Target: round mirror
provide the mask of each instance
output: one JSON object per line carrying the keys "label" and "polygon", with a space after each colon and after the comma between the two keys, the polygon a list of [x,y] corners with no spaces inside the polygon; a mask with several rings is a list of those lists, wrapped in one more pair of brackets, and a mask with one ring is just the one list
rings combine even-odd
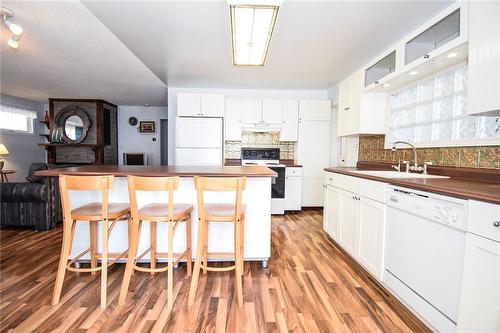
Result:
{"label": "round mirror", "polygon": [[79,116],[73,115],[66,119],[64,127],[65,135],[71,140],[78,140],[82,137],[84,129],[83,125],[83,121]]}

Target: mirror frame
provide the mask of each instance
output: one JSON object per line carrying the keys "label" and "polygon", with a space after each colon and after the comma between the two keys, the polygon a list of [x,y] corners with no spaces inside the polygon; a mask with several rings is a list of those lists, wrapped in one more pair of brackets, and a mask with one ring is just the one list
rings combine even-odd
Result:
{"label": "mirror frame", "polygon": [[[92,122],[87,112],[82,108],[76,105],[65,107],[58,113],[54,122],[57,127],[62,129],[63,141],[65,143],[69,143],[76,144],[81,143],[85,140],[92,125]],[[72,116],[78,116],[82,119],[83,125],[82,135],[78,139],[74,140],[70,138],[66,135],[65,126],[66,120]]]}

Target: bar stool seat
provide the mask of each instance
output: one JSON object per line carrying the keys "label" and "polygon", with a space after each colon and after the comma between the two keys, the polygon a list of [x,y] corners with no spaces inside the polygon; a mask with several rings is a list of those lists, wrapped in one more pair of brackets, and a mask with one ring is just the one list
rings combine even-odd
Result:
{"label": "bar stool seat", "polygon": [[[139,218],[142,220],[150,220],[155,221],[168,220],[169,213],[168,210],[168,206],[163,203],[151,203],[139,209],[138,212]],[[193,205],[189,204],[173,204],[173,219],[178,220],[189,215],[193,208]]]}
{"label": "bar stool seat", "polygon": [[[93,203],[90,203],[71,210],[71,215],[73,219],[78,220],[94,221],[98,221],[102,220],[103,215],[102,208],[102,204],[97,202]],[[115,219],[122,216],[128,214],[130,209],[129,204],[125,203],[108,203],[109,219]]]}
{"label": "bar stool seat", "polygon": [[[221,222],[234,222],[234,217],[236,208],[236,204],[208,203],[204,204],[204,208],[207,219],[208,220],[216,221]],[[241,209],[240,218],[245,216],[246,205],[242,204]]]}

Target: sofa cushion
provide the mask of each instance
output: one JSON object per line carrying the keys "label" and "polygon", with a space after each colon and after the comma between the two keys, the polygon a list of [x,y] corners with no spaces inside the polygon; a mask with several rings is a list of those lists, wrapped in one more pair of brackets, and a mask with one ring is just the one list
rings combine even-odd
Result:
{"label": "sofa cushion", "polygon": [[43,177],[37,176],[34,175],[36,171],[43,170],[47,170],[48,168],[46,163],[32,163],[30,166],[28,174],[29,175],[25,178],[30,182],[42,182],[40,181],[44,178]]}
{"label": "sofa cushion", "polygon": [[34,183],[4,183],[0,184],[0,200],[3,202],[44,202],[48,201],[49,192],[46,184],[33,182]]}

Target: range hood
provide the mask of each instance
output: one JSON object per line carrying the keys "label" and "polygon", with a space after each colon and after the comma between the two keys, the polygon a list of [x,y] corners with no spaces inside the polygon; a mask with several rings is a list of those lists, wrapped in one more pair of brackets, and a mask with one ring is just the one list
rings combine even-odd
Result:
{"label": "range hood", "polygon": [[281,129],[281,124],[275,123],[275,124],[260,122],[258,123],[243,123],[242,126],[242,131],[253,132],[280,132],[282,128]]}

